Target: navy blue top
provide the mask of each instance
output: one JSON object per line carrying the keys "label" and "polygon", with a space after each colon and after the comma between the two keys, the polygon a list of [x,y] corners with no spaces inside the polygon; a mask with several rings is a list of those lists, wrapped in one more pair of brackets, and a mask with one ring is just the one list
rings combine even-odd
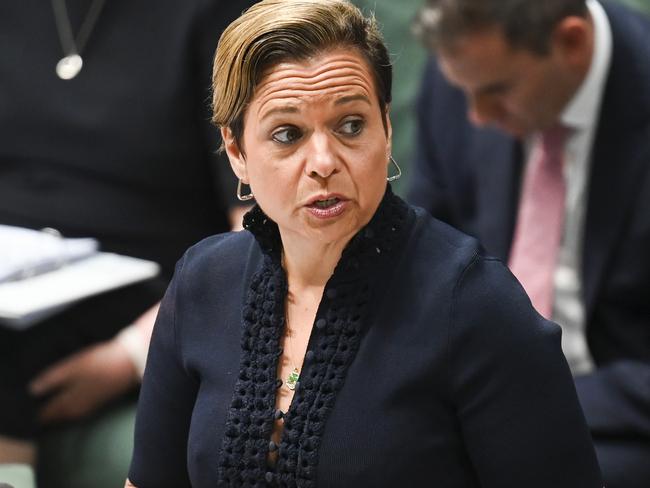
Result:
{"label": "navy blue top", "polygon": [[218,235],[192,247],[180,261],[156,323],[138,409],[134,455],[129,477],[138,488],[239,486],[334,487],[396,487],[601,488],[600,476],[593,448],[560,345],[560,328],[537,315],[519,284],[500,261],[483,255],[477,242],[403,202],[388,190],[373,220],[353,238],[327,284],[316,317],[298,387],[285,422],[276,466],[266,465],[274,418],[277,371],[287,281],[281,266],[277,226],[257,208],[246,217],[248,231]]}

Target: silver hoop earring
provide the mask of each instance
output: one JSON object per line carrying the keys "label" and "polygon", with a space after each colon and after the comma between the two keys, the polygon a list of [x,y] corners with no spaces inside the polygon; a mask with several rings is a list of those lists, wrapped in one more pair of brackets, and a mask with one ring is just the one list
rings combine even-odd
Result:
{"label": "silver hoop earring", "polygon": [[388,176],[387,179],[388,182],[392,182],[397,180],[402,176],[402,172],[401,169],[395,160],[392,156],[392,154],[389,158],[389,161],[395,166],[397,173],[391,176]]}
{"label": "silver hoop earring", "polygon": [[242,187],[243,183],[241,179],[239,179],[238,182],[236,195],[239,201],[246,201],[250,200],[254,198],[252,191],[245,195],[242,195]]}

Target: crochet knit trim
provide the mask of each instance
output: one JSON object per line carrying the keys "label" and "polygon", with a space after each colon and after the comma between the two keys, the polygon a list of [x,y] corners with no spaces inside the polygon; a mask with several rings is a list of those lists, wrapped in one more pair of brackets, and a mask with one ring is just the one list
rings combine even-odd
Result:
{"label": "crochet knit trim", "polygon": [[277,377],[278,360],[282,353],[280,343],[283,330],[287,281],[281,262],[281,243],[277,226],[257,206],[245,216],[244,227],[254,234],[264,254],[261,269],[254,275],[243,309],[240,368],[229,412],[220,455],[219,487],[269,487],[314,488],[321,438],[327,419],[357,351],[368,320],[370,299],[375,287],[381,284],[382,273],[388,268],[396,247],[404,240],[399,239],[415,216],[403,201],[394,195],[389,185],[379,207],[369,223],[349,243],[323,293],[298,384],[289,410],[284,416],[284,425],[275,466],[269,466],[267,462],[276,411],[275,402],[276,390],[282,383]]}

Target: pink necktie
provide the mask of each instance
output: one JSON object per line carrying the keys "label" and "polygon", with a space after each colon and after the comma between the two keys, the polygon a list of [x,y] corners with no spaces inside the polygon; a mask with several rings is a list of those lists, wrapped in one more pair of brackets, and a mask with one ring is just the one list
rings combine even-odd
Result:
{"label": "pink necktie", "polygon": [[510,269],[520,281],[538,312],[546,318],[551,318],[554,298],[554,277],[563,229],[565,210],[565,183],[563,175],[564,144],[568,131],[565,127],[556,126],[544,132],[538,143],[533,146],[529,166],[526,170],[520,200],[513,243],[510,254],[509,263]]}

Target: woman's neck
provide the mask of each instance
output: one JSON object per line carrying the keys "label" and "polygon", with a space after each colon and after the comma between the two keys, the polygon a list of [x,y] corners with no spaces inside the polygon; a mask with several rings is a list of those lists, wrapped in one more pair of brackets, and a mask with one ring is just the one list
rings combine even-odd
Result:
{"label": "woman's neck", "polygon": [[323,289],[336,268],[345,247],[350,239],[339,242],[326,244],[300,241],[283,238],[283,264],[290,287],[295,290],[317,287]]}

